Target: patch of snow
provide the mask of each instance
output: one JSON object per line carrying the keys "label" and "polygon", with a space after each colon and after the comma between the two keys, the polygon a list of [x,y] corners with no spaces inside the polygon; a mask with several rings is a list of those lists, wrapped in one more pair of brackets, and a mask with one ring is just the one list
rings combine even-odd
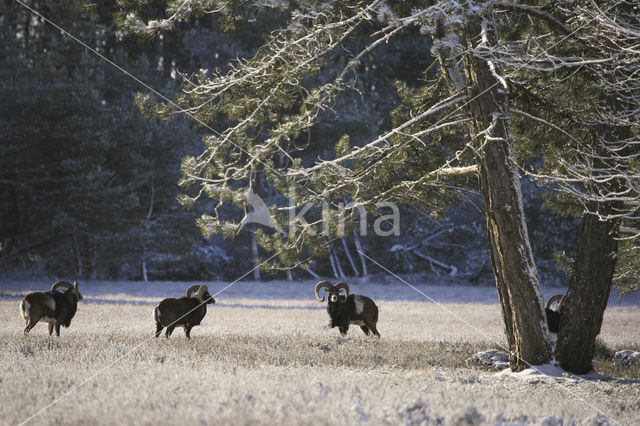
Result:
{"label": "patch of snow", "polygon": [[466,365],[474,365],[494,368],[498,370],[502,370],[509,367],[509,354],[506,352],[498,350],[490,350],[486,351],[477,353],[470,358],[466,360]]}
{"label": "patch of snow", "polygon": [[632,365],[640,363],[640,353],[632,350],[622,350],[624,351],[619,351],[615,353],[614,358],[614,364],[617,366],[621,366]]}
{"label": "patch of snow", "polygon": [[568,372],[554,363],[532,366],[519,372],[513,372],[507,369],[496,374],[503,376],[510,376],[534,382],[546,381],[548,380],[560,383],[576,383],[582,381],[591,381],[608,380],[607,377],[596,373],[592,371],[583,375],[579,375]]}

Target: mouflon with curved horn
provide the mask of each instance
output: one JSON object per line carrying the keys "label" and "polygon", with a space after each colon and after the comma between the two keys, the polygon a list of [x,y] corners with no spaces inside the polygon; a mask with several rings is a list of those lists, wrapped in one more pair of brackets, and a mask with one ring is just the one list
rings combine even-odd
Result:
{"label": "mouflon with curved horn", "polygon": [[[83,298],[78,289],[78,283],[75,281],[73,285],[66,281],[58,281],[52,285],[51,290],[46,292],[32,292],[26,295],[22,300],[20,304],[20,311],[22,316],[26,322],[24,332],[25,335],[41,320],[48,323],[48,330],[50,336],[55,328],[56,336],[60,336],[60,326],[69,327],[72,320],[77,310],[77,305]],[[59,288],[65,288],[62,292],[58,291]]]}
{"label": "mouflon with curved horn", "polygon": [[[550,332],[557,333],[559,329],[560,323],[560,318],[562,314],[562,310],[565,296],[560,294],[557,294],[550,297],[546,303],[545,310],[548,326]],[[550,308],[557,301],[557,305],[555,309]]]}
{"label": "mouflon with curved horn", "polygon": [[213,304],[216,302],[209,293],[206,285],[193,285],[188,288],[185,297],[179,298],[167,298],[162,300],[154,309],[154,317],[156,324],[155,338],[159,336],[163,328],[166,328],[165,337],[168,338],[176,327],[184,327],[186,337],[190,340],[190,332],[193,327],[200,324],[207,312],[206,304]]}
{"label": "mouflon with curved horn", "polygon": [[324,303],[325,297],[320,298],[319,290],[325,290],[328,297],[327,308],[330,318],[330,326],[339,328],[341,335],[346,335],[350,325],[359,325],[363,332],[367,335],[371,333],[376,336],[381,337],[376,327],[378,319],[378,308],[372,299],[366,296],[355,294],[350,294],[349,286],[344,281],[333,285],[328,281],[320,281],[315,287],[314,293],[317,300]]}

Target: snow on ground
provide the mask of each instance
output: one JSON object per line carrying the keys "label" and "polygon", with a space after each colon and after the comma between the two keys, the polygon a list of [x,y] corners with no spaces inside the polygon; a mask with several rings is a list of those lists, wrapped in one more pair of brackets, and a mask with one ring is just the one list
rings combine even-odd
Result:
{"label": "snow on ground", "polygon": [[622,350],[624,351],[619,351],[615,353],[614,358],[615,365],[621,366],[637,364],[640,364],[640,352],[635,351],[631,350]]}
{"label": "snow on ground", "polygon": [[594,372],[593,371],[582,375],[578,375],[570,373],[562,369],[555,363],[550,363],[548,364],[532,366],[519,372],[513,372],[508,369],[502,370],[497,376],[508,376],[536,382],[541,381],[546,381],[560,383],[569,383],[573,384],[578,383],[581,381],[596,381],[601,380],[606,381],[608,378]]}
{"label": "snow on ground", "polygon": [[[458,285],[449,277],[442,277],[450,285],[433,285],[412,277],[407,280],[415,289],[388,276],[385,282],[365,282],[358,280],[349,280],[351,291],[369,296],[375,300],[380,310],[379,331],[386,337],[391,332],[397,339],[464,340],[472,342],[489,341],[499,346],[504,344],[503,325],[495,288]],[[236,332],[235,321],[245,321],[241,308],[250,308],[269,320],[274,327],[255,326],[263,333],[286,332],[292,328],[316,330],[312,325],[318,322],[326,323],[325,303],[316,302],[313,292],[316,281],[309,280],[300,282],[280,281],[261,282],[245,281],[234,283],[218,281],[205,283],[216,300],[213,313],[229,320],[219,325],[223,332]],[[110,312],[112,304],[133,304],[149,307],[149,312],[163,297],[181,297],[192,283],[174,282],[86,281],[80,281],[80,290],[84,297],[83,304],[98,304],[97,310]],[[614,290],[610,297],[603,324],[603,341],[612,346],[633,346],[639,343],[637,328],[629,318],[636,318],[640,309],[640,291],[621,298]],[[43,281],[0,281],[0,300],[18,300],[30,290],[46,290],[52,282]],[[304,319],[293,324],[286,320],[291,312],[306,311]],[[544,288],[545,299],[561,290],[556,288]],[[19,316],[12,321],[22,322]],[[393,312],[401,312],[401,317]],[[295,324],[305,324],[301,328]]]}
{"label": "snow on ground", "polygon": [[[475,303],[494,304],[499,303],[495,287],[469,286],[462,282],[456,285],[456,281],[450,277],[444,277],[440,280],[447,285],[442,285],[432,278],[426,283],[423,278],[410,277],[405,280],[410,286],[392,277],[386,277],[383,282],[375,277],[370,283],[359,278],[347,280],[352,292],[367,295],[375,300],[398,301],[434,301],[440,303]],[[200,282],[208,285],[210,293],[222,301],[228,299],[275,300],[283,299],[304,300],[310,301],[314,300],[313,289],[318,280],[304,281],[268,281],[264,282],[242,281],[236,283],[220,281]],[[128,301],[135,300],[144,301],[148,298],[154,299],[171,296],[175,297],[182,296],[189,285],[197,283],[169,282],[110,281],[80,281],[81,294],[98,301],[102,298],[106,301],[120,298]],[[46,289],[55,281],[43,279],[22,281],[0,280],[0,298],[21,295],[29,291]],[[614,288],[608,302],[608,307],[640,306],[640,290],[623,297]],[[553,294],[565,291],[556,287],[542,288],[545,300]]]}
{"label": "snow on ground", "polygon": [[[454,302],[457,291],[446,292],[435,286],[422,286],[433,294],[440,293],[447,301],[440,305],[430,302],[416,292],[411,300],[410,293],[401,294],[406,286],[368,284],[367,286],[352,285],[352,291],[366,294],[374,299],[380,310],[379,332],[384,336],[402,340],[456,341],[463,340],[471,342],[492,341],[500,345],[504,344],[501,315],[497,301],[490,303],[493,292],[489,289],[461,288],[460,292],[466,302]],[[252,331],[261,335],[278,335],[296,332],[320,335],[328,332],[323,328],[327,323],[326,302],[320,303],[315,299],[313,291],[316,282],[293,283],[287,282],[271,282],[267,283],[241,282],[218,294],[228,283],[215,282],[206,284],[217,302],[209,310],[205,323],[215,322],[215,331],[223,333],[245,333],[245,328],[237,325],[247,323],[247,309],[251,312],[250,317],[260,317],[261,321],[254,323]],[[77,318],[83,318],[83,306],[92,305],[92,319],[100,316],[105,327],[115,327],[145,332],[154,328],[152,317],[153,307],[164,297],[182,297],[190,283],[92,282],[80,283],[80,290],[84,298],[78,310]],[[28,282],[22,290],[17,284],[4,291],[6,300],[13,300],[16,307],[27,288],[39,288]],[[116,305],[136,305],[141,308],[135,311],[140,318],[127,315],[114,318],[110,317]],[[14,327],[23,327],[23,319],[11,311],[7,319]],[[351,333],[361,333],[358,327],[353,326]],[[193,333],[197,334],[201,330],[195,329]]]}
{"label": "snow on ground", "polygon": [[[32,424],[377,424],[634,424],[640,416],[640,384],[628,380],[567,376],[549,366],[540,367],[543,372],[497,373],[465,366],[464,360],[478,351],[498,348],[504,341],[501,316],[494,289],[485,287],[437,286],[412,282],[420,291],[442,304],[435,304],[404,284],[350,282],[352,291],[373,297],[380,307],[380,340],[366,338],[356,326],[350,329],[347,341],[339,340],[337,329],[328,329],[325,305],[313,299],[314,282],[238,283],[218,294],[202,325],[193,329],[190,342],[178,328],[169,340],[153,338],[153,306],[163,297],[183,295],[190,283],[80,282],[84,298],[70,328],[61,330],[61,337],[48,337],[45,324],[38,324],[26,338],[22,334],[24,323],[18,312],[19,298],[29,290],[45,290],[52,282],[0,282],[0,398],[3,402],[0,424],[18,424],[81,385],[33,419]],[[600,336],[607,345],[638,348],[640,308],[637,295],[619,301],[612,295]],[[211,295],[223,290],[229,283],[207,282]]]}
{"label": "snow on ground", "polygon": [[474,365],[495,368],[493,369],[499,370],[503,370],[509,368],[509,356],[508,352],[501,350],[487,350],[475,354],[465,362],[469,365]]}

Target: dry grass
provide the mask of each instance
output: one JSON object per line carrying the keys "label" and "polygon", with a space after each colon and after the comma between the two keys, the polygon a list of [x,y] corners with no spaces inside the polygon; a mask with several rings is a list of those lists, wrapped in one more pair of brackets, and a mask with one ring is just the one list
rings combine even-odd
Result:
{"label": "dry grass", "polygon": [[618,345],[611,347],[604,343],[601,338],[597,338],[593,364],[595,371],[602,375],[614,378],[640,381],[640,364],[627,365],[623,366],[618,366],[614,364],[614,356],[617,351],[626,350],[630,349],[636,351],[640,351],[640,343],[629,345]]}
{"label": "dry grass", "polygon": [[[492,348],[503,341],[499,309],[496,305],[466,304],[445,305],[465,321],[446,316],[436,305],[423,302],[381,302],[380,340],[365,337],[357,327],[351,329],[347,341],[339,340],[337,331],[326,328],[327,315],[314,301],[233,299],[219,303],[210,310],[202,326],[193,329],[191,341],[187,341],[179,328],[170,339],[153,338],[152,305],[135,305],[82,303],[70,329],[62,329],[61,338],[47,336],[45,325],[38,325],[28,337],[21,336],[23,325],[16,300],[0,302],[0,397],[3,402],[0,424],[18,424],[53,403],[30,421],[34,424],[312,424],[404,424],[541,423],[612,423],[633,424],[640,415],[640,385],[629,381],[591,381],[556,378],[523,379],[465,366],[465,360],[476,351]],[[614,308],[607,311],[602,336],[603,345],[618,348],[638,339],[639,308]],[[610,370],[615,377],[636,378],[637,369]]]}

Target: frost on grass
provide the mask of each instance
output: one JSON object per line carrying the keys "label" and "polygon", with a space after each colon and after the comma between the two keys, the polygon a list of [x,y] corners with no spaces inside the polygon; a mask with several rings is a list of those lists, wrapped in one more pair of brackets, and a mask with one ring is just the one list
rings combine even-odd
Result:
{"label": "frost on grass", "polygon": [[[107,285],[87,284],[88,301],[81,304],[69,332],[58,338],[48,336],[46,324],[39,324],[28,337],[22,335],[24,323],[18,312],[19,297],[0,301],[0,400],[0,424],[18,424],[100,371],[98,375],[34,419],[34,424],[285,424],[610,424],[633,424],[640,415],[638,383],[543,376],[503,374],[467,366],[466,360],[481,352],[492,363],[500,359],[486,351],[504,343],[500,310],[493,289],[464,288],[438,289],[423,285],[419,288],[482,331],[481,335],[433,303],[388,285],[367,285],[367,294],[373,294],[380,305],[380,340],[365,337],[358,327],[350,328],[347,340],[340,341],[338,331],[326,328],[326,308],[313,299],[313,285],[276,283],[282,291],[273,291],[273,286],[240,283],[238,288],[216,297],[217,302],[188,342],[181,333],[171,339],[153,338],[153,305],[164,296],[183,295],[185,283],[154,283],[148,288],[138,284],[114,283],[112,298]],[[613,348],[639,341],[640,309],[631,305],[607,309],[600,339]],[[5,290],[21,291],[17,286]]]}
{"label": "frost on grass", "polygon": [[507,352],[499,350],[489,350],[487,351],[479,352],[473,355],[471,358],[467,359],[466,364],[472,366],[479,366],[491,368],[498,370],[509,368],[509,355]]}

